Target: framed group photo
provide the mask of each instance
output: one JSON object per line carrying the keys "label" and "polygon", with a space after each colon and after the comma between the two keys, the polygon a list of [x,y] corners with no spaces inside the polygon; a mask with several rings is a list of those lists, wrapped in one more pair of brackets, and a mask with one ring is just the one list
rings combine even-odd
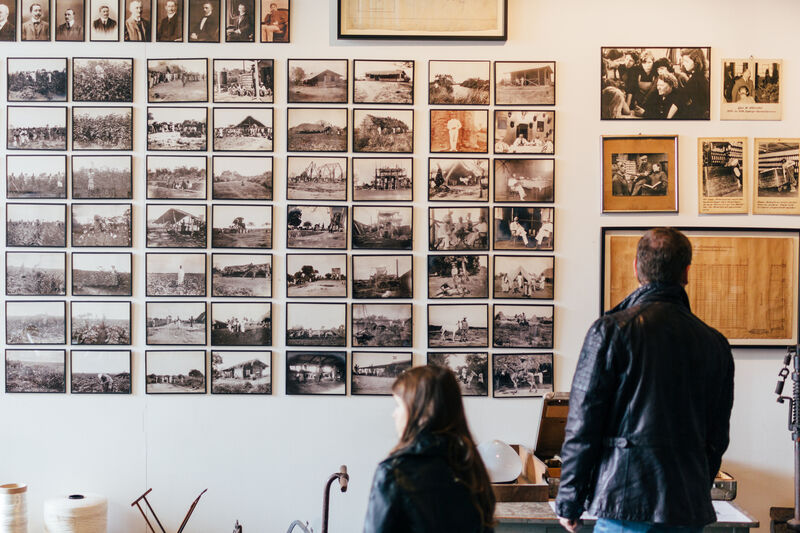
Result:
{"label": "framed group photo", "polygon": [[60,155],[34,156],[28,156],[6,155],[6,196],[10,199],[23,199],[27,198],[44,199],[61,199],[66,198],[67,166],[66,156]]}

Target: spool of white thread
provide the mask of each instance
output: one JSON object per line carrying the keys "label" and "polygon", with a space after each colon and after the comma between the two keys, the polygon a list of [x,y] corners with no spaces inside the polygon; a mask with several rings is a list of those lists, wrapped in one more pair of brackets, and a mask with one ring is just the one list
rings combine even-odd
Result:
{"label": "spool of white thread", "polygon": [[27,485],[13,483],[0,485],[0,533],[27,533],[28,529],[26,492],[27,494]]}
{"label": "spool of white thread", "polygon": [[44,504],[44,517],[45,533],[107,533],[107,500],[104,496],[93,494],[74,494],[46,500]]}

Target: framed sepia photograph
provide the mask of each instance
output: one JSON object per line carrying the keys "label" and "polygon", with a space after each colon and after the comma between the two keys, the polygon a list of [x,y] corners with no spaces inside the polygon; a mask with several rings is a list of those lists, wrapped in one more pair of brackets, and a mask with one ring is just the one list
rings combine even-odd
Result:
{"label": "framed sepia photograph", "polygon": [[698,206],[700,214],[733,213],[748,213],[750,190],[747,144],[747,137],[729,138],[698,138],[698,180],[699,198]]}
{"label": "framed sepia photograph", "polygon": [[73,106],[72,111],[72,150],[94,150],[129,151],[133,149],[133,107],[81,107]]}
{"label": "framed sepia photograph", "polygon": [[479,202],[488,201],[489,177],[489,158],[474,158],[470,159],[458,158],[428,158],[428,201],[450,201]]}
{"label": "framed sepia photograph", "polygon": [[272,346],[272,302],[211,302],[211,344],[218,346]]}
{"label": "framed sepia photograph", "polygon": [[430,60],[428,65],[429,71],[428,101],[429,105],[489,105],[490,77],[490,61]]}
{"label": "framed sepia photograph", "polygon": [[332,249],[341,249],[346,250],[348,246],[347,232],[348,222],[348,206],[302,205],[287,205],[287,248]]}
{"label": "framed sepia photograph", "polygon": [[66,350],[5,349],[5,393],[66,393]]}
{"label": "framed sepia photograph", "polygon": [[485,304],[427,304],[428,348],[453,347],[488,347],[489,343],[488,328],[488,320],[489,306]]}
{"label": "framed sepia photograph", "polygon": [[720,119],[725,120],[781,120],[782,114],[781,94],[782,74],[782,59],[756,59],[752,57],[748,59],[722,59],[723,81]]}
{"label": "framed sepia photograph", "polygon": [[554,215],[555,211],[553,207],[493,207],[494,219],[493,246],[494,250],[521,250],[552,251],[554,247]]}
{"label": "framed sepia photograph", "polygon": [[412,109],[394,109],[390,110],[374,109],[353,109],[353,152],[390,153],[413,153],[413,143],[414,113]]}
{"label": "framed sepia photograph", "polygon": [[188,42],[216,43],[220,43],[220,0],[188,0]]}
{"label": "framed sepia photograph", "polygon": [[124,253],[72,252],[71,257],[71,279],[73,296],[132,296],[132,253]]}
{"label": "framed sepia photograph", "polygon": [[206,350],[174,350],[170,351],[152,350],[145,350],[145,356],[146,394],[206,394]]}
{"label": "framed sepia photograph", "polygon": [[288,103],[332,103],[344,104],[348,103],[348,59],[288,59],[287,63],[288,75]]}
{"label": "framed sepia photograph", "polygon": [[483,254],[461,255],[437,255],[429,254],[427,259],[428,299],[445,299],[488,298],[489,292],[488,255]]}
{"label": "framed sepia photograph", "polygon": [[387,352],[353,351],[351,355],[351,370],[350,385],[351,395],[392,396],[391,387],[398,376],[413,366],[413,354],[409,352]]}
{"label": "framed sepia photograph", "polygon": [[429,207],[429,251],[460,250],[489,251],[489,207]]}
{"label": "framed sepia photograph", "polygon": [[146,155],[147,199],[198,200],[205,200],[207,196],[207,158],[203,156],[172,156]]}
{"label": "framed sepia photograph", "polygon": [[273,244],[272,233],[272,205],[226,205],[214,204],[212,208],[212,227],[211,244],[212,248],[234,248],[271,249]]}
{"label": "framed sepia photograph", "polygon": [[108,103],[133,103],[133,58],[72,58],[72,101],[77,102]]}
{"label": "framed sepia photograph", "polygon": [[353,104],[387,104],[414,105],[414,61],[384,60],[364,60],[354,59],[353,64]]}
{"label": "framed sepia photograph", "polygon": [[118,2],[110,2],[107,0],[89,0],[90,8],[90,41],[119,41],[120,22],[118,7]]}
{"label": "framed sepia photograph", "polygon": [[9,41],[14,42],[17,38],[17,0],[3,0],[1,3],[4,7],[5,22],[0,30],[0,40],[5,42]]}
{"label": "framed sepia photograph", "polygon": [[347,346],[347,303],[300,303],[288,302],[286,306],[286,346],[326,346],[343,347]]}
{"label": "framed sepia photograph", "polygon": [[226,5],[227,9],[225,15],[225,42],[255,42],[256,26],[257,17],[256,15],[255,0],[227,0]]}
{"label": "framed sepia photograph", "polygon": [[7,62],[7,102],[67,102],[67,71],[68,58],[16,58],[8,57]]}
{"label": "framed sepia photograph", "polygon": [[162,103],[166,102],[179,103],[187,103],[194,102],[203,103],[208,102],[208,59],[203,58],[189,59],[181,58],[177,59],[147,59],[148,103]]}
{"label": "framed sepia photograph", "polygon": [[206,345],[206,302],[157,302],[147,301],[145,305],[146,323],[146,344],[151,345]]}
{"label": "framed sepia photograph", "polygon": [[152,0],[125,0],[121,2],[125,9],[123,15],[126,18],[124,22],[123,33],[123,41],[128,42],[150,42],[152,39]]}
{"label": "framed sepia photograph", "polygon": [[347,201],[347,193],[348,157],[340,157],[287,156],[287,200],[316,200]]}
{"label": "framed sepia photograph", "polygon": [[7,150],[56,150],[65,151],[67,147],[67,107],[15,106],[8,105],[7,110]]}
{"label": "framed sepia photograph", "polygon": [[261,15],[262,19],[260,25],[261,43],[288,43],[290,40],[290,0],[261,0]]}
{"label": "framed sepia photograph", "polygon": [[517,110],[495,110],[494,115],[495,121],[494,154],[510,153],[539,154],[554,155],[555,131],[555,111]]}
{"label": "framed sepia photograph", "polygon": [[185,296],[206,297],[206,253],[151,253],[147,252],[145,264],[146,284],[146,297]]}
{"label": "framed sepia photograph", "polygon": [[354,303],[352,306],[351,317],[352,347],[413,347],[413,315],[411,303]]}
{"label": "framed sepia photograph", "polygon": [[274,61],[270,59],[213,59],[213,103],[273,103],[274,97]]}
{"label": "framed sepia photograph", "polygon": [[258,253],[242,254],[213,253],[211,263],[212,278],[211,283],[212,296],[229,297],[251,297],[268,298],[272,296],[273,259],[272,254],[262,254]]}
{"label": "framed sepia photograph", "polygon": [[129,155],[72,155],[71,159],[72,169],[72,199],[133,199],[132,186],[133,176],[132,165],[133,157]]}
{"label": "framed sepia photograph", "polygon": [[488,153],[488,133],[487,129],[488,117],[488,110],[430,109],[430,151],[437,153],[447,152],[462,153]]}
{"label": "framed sepia photograph", "polygon": [[500,299],[554,299],[554,256],[506,255],[494,255],[493,260],[493,298]]}
{"label": "framed sepia photograph", "polygon": [[343,351],[286,351],[286,395],[346,395],[346,379],[347,369],[346,365],[347,353]]}
{"label": "framed sepia photograph", "polygon": [[201,205],[146,204],[146,247],[151,248],[207,248],[207,206]]}
{"label": "framed sepia photograph", "polygon": [[206,107],[147,107],[147,150],[162,151],[207,151],[208,116]]}
{"label": "framed sepia photograph", "polygon": [[212,160],[212,200],[273,200],[273,158],[269,156],[231,156],[213,155]]}
{"label": "framed sepia photograph", "polygon": [[55,30],[55,41],[66,41],[81,42],[85,41],[86,35],[84,27],[85,15],[85,0],[55,0],[54,22]]}
{"label": "framed sepia photograph", "polygon": [[66,344],[66,301],[18,301],[14,301],[6,301],[5,305],[6,317],[6,344],[11,345],[34,344]]}
{"label": "framed sepia photograph", "polygon": [[753,214],[800,214],[800,197],[798,191],[798,164],[800,160],[800,138],[755,138],[754,143],[755,164],[754,169],[754,191]]}
{"label": "framed sepia photograph", "polygon": [[67,172],[66,155],[52,155],[24,156],[6,155],[6,198],[11,199],[66,199],[66,176]]}
{"label": "framed sepia photograph", "polygon": [[495,202],[516,203],[528,202],[547,203],[554,203],[554,159],[506,158],[494,158],[494,187],[493,198]]}
{"label": "framed sepia photograph", "polygon": [[406,299],[413,298],[413,256],[409,255],[352,255],[352,299]]}
{"label": "framed sepia photograph", "polygon": [[493,353],[492,358],[493,390],[493,398],[513,398],[540,397],[554,390],[554,377],[553,372],[554,364],[553,353]]}
{"label": "framed sepia photograph", "polygon": [[348,110],[344,108],[287,108],[287,150],[295,152],[346,152],[348,147]]}
{"label": "framed sepia photograph", "polygon": [[185,4],[184,0],[156,0],[156,14],[153,18],[156,23],[155,42],[183,42],[184,38],[183,28],[184,26],[184,20]]}
{"label": "framed sepia photograph", "polygon": [[6,252],[5,275],[6,296],[66,296],[66,252]]}
{"label": "framed sepia photograph", "polygon": [[132,372],[132,356],[130,350],[70,350],[70,394],[132,394],[131,380]]}
{"label": "framed sepia photograph", "polygon": [[493,337],[492,345],[496,348],[542,348],[553,349],[554,321],[554,305],[514,304],[494,304],[492,325]]}
{"label": "framed sepia photograph", "polygon": [[228,108],[214,107],[213,112],[213,124],[214,128],[213,145],[213,151],[256,151],[269,152],[273,151],[273,108]]}
{"label": "framed sepia photograph", "polygon": [[20,5],[20,17],[22,22],[20,36],[20,41],[49,41],[52,39],[51,34],[51,1],[31,0],[21,0]]}
{"label": "framed sepia photograph", "polygon": [[355,205],[352,209],[352,245],[353,249],[409,250],[413,249],[413,207],[407,206],[383,205],[379,206],[367,205]]}
{"label": "framed sepia photograph", "polygon": [[30,204],[6,203],[6,247],[66,247],[67,209],[66,204]]}
{"label": "framed sepia photograph", "polygon": [[131,345],[131,301],[112,302],[106,301],[72,301],[70,305],[71,311],[70,323],[71,331],[71,345]]}
{"label": "framed sepia photograph", "polygon": [[518,62],[508,61],[494,61],[494,71],[495,105],[555,105],[556,81],[556,61],[522,61]]}
{"label": "framed sepia photograph", "polygon": [[286,293],[288,298],[347,298],[347,254],[294,254],[288,253],[286,257]]}
{"label": "framed sepia photograph", "polygon": [[427,364],[448,368],[455,374],[462,396],[488,396],[488,380],[489,372],[487,352],[427,352]]}
{"label": "framed sepia photograph", "polygon": [[211,350],[211,394],[248,394],[271,395],[273,370],[272,361],[272,352],[267,350],[230,351]]}
{"label": "framed sepia photograph", "polygon": [[365,158],[353,157],[352,162],[352,201],[413,201],[413,158],[409,157],[387,158]]}
{"label": "framed sepia photograph", "polygon": [[602,137],[602,212],[678,212],[678,135],[668,136]]}
{"label": "framed sepia photograph", "polygon": [[71,207],[71,247],[132,247],[132,204],[81,204],[73,203]]}

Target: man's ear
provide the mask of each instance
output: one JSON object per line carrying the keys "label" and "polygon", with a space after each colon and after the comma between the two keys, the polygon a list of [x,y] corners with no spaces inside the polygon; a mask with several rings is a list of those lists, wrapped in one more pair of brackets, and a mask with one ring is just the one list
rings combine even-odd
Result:
{"label": "man's ear", "polygon": [[690,265],[687,265],[687,266],[683,273],[681,281],[681,285],[685,286],[688,285],[688,279],[689,271],[691,267],[691,263]]}
{"label": "man's ear", "polygon": [[633,274],[635,279],[641,284],[641,280],[639,280],[638,273],[638,259],[635,255],[633,263]]}

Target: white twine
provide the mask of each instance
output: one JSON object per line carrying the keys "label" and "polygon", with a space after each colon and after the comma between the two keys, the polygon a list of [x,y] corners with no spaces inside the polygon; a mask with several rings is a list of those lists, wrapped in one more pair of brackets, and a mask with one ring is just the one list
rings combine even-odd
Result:
{"label": "white twine", "polygon": [[66,496],[47,500],[44,505],[44,517],[45,533],[107,533],[107,499],[103,496],[91,494],[84,494],[81,498],[77,499]]}
{"label": "white twine", "polygon": [[26,492],[28,487],[23,484],[5,484],[0,486],[0,533],[27,533],[28,529]]}

